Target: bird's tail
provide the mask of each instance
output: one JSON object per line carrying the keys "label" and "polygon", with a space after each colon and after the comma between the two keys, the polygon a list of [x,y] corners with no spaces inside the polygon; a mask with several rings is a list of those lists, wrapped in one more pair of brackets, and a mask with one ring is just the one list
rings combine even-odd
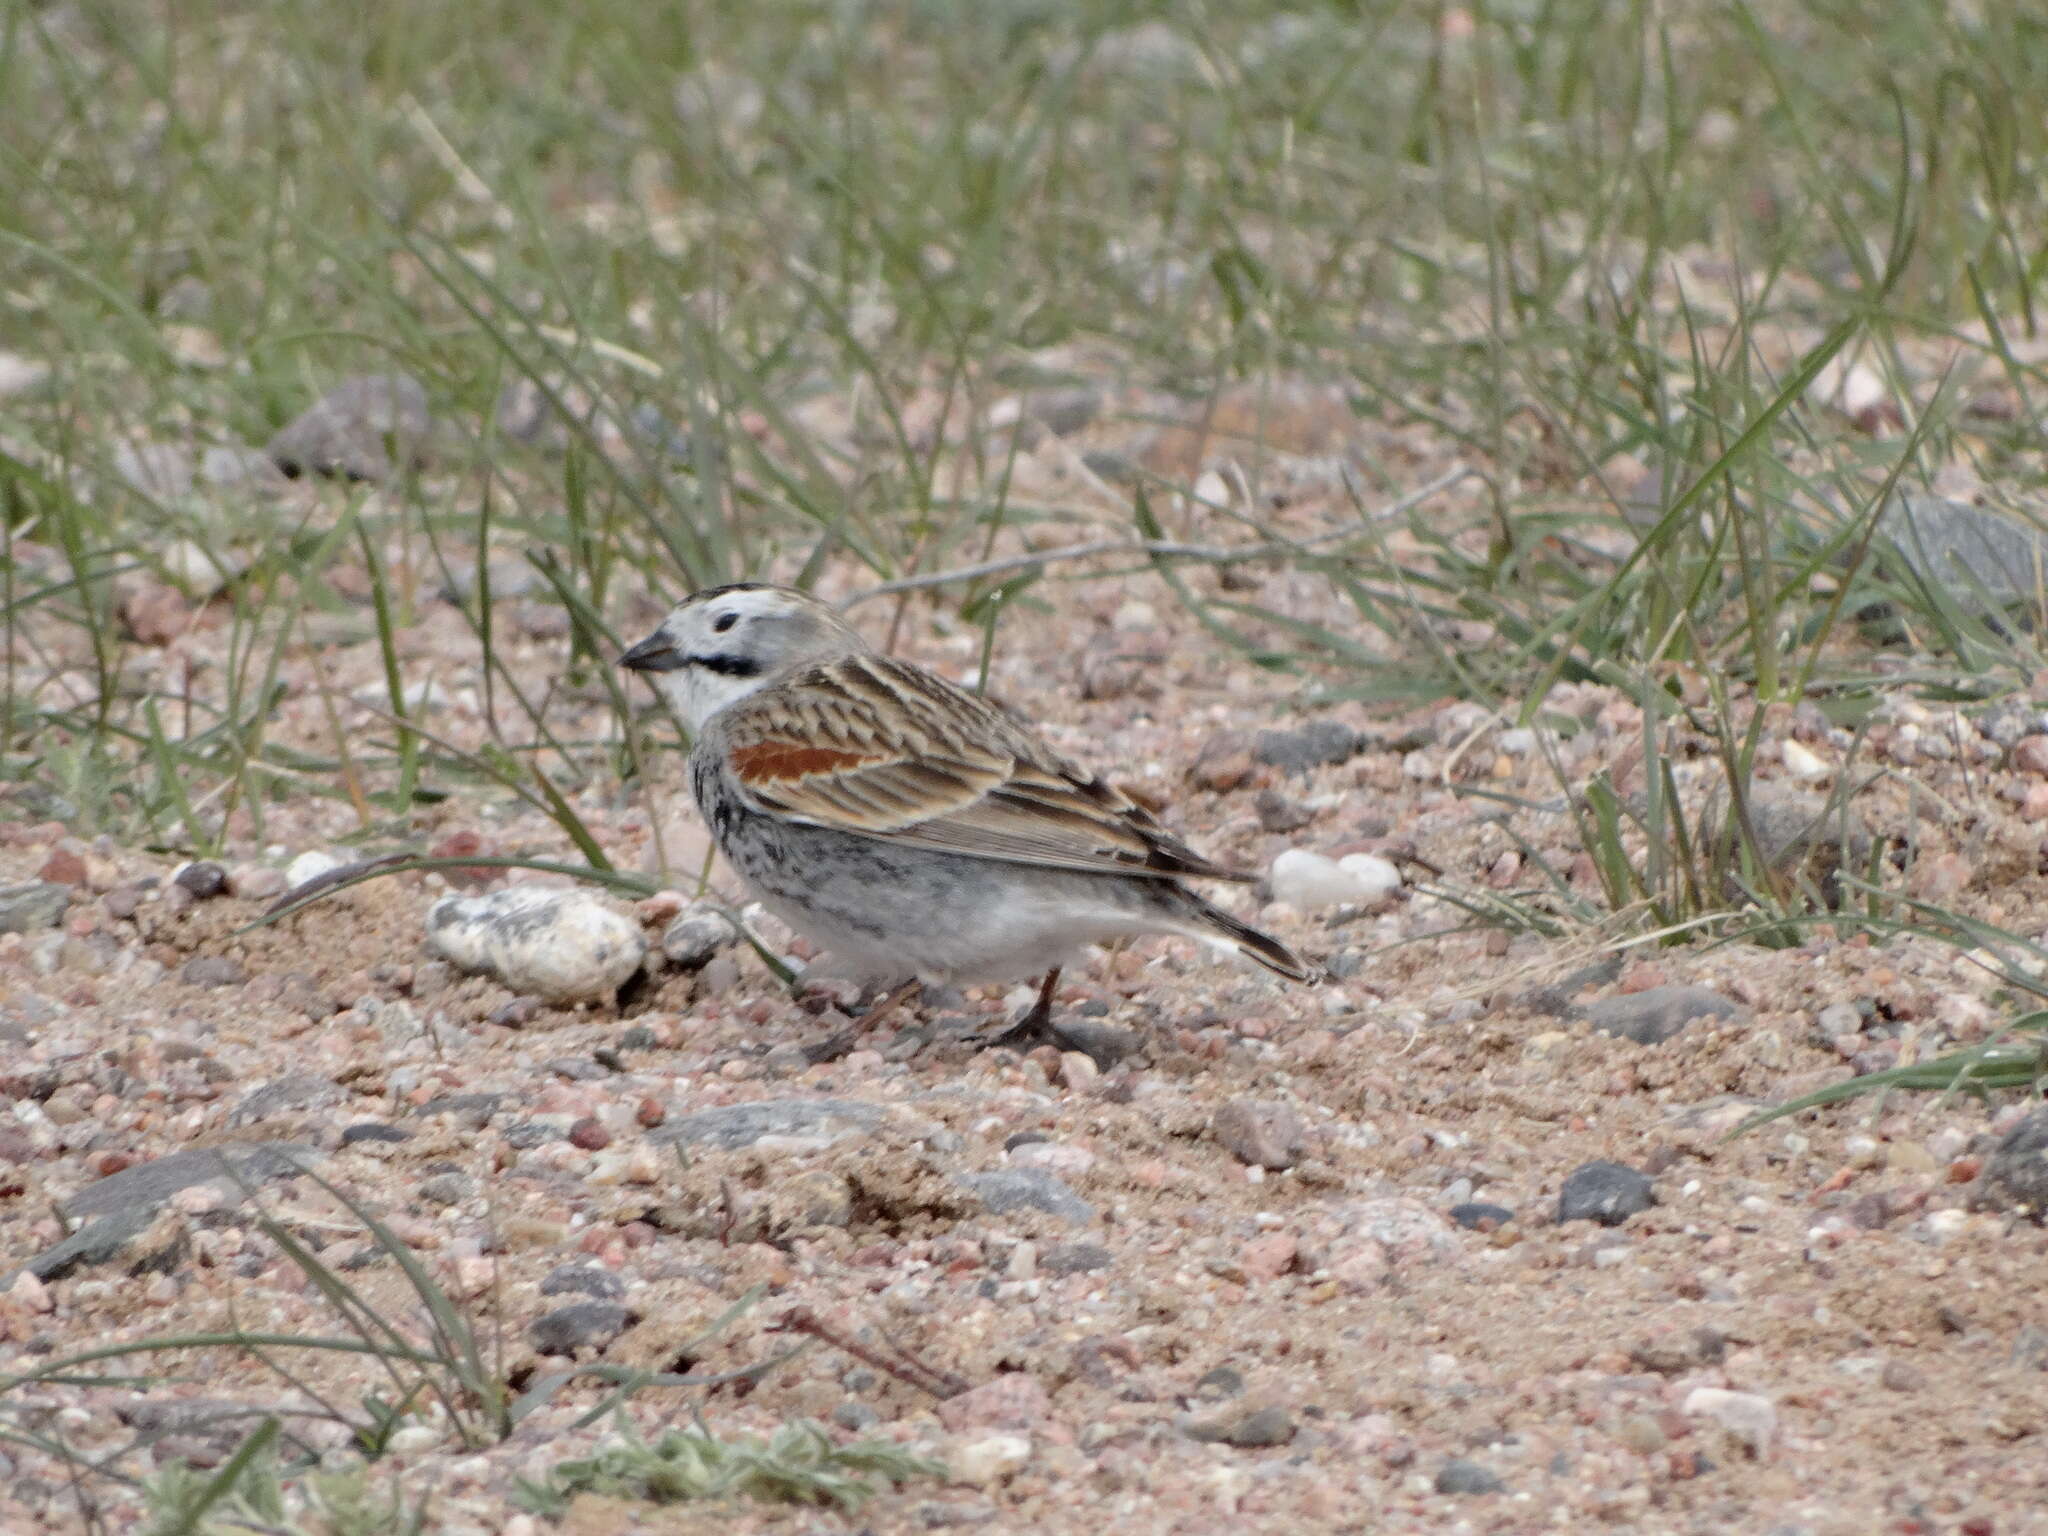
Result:
{"label": "bird's tail", "polygon": [[1302,958],[1275,938],[1242,922],[1194,893],[1182,890],[1205,937],[1221,939],[1242,954],[1280,975],[1296,982],[1315,984],[1327,979],[1327,973],[1319,966]]}

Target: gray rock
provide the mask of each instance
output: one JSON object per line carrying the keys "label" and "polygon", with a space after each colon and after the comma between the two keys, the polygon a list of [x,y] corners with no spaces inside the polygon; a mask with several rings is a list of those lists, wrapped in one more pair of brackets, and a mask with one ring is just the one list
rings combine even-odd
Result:
{"label": "gray rock", "polygon": [[1254,810],[1263,831],[1276,834],[1286,834],[1298,830],[1313,821],[1316,813],[1310,807],[1270,787],[1258,790],[1254,797]]}
{"label": "gray rock", "polygon": [[1113,1260],[1110,1250],[1098,1244],[1081,1242],[1051,1245],[1038,1260],[1038,1268],[1056,1276],[1101,1270],[1110,1267]]}
{"label": "gray rock", "polygon": [[1616,1226],[1655,1204],[1652,1180],[1642,1172],[1604,1159],[1584,1164],[1567,1177],[1560,1193],[1558,1221],[1593,1220],[1604,1226]]}
{"label": "gray rock", "polygon": [[1572,997],[1589,986],[1604,985],[1620,975],[1621,961],[1620,955],[1609,955],[1594,963],[1576,969],[1555,982],[1533,988],[1518,998],[1519,1005],[1533,1013],[1556,1016],[1566,1015],[1572,1011]]}
{"label": "gray rock", "polygon": [[[1748,788],[1748,823],[1755,836],[1755,852],[1762,864],[1783,880],[1808,882],[1831,905],[1836,898],[1837,875],[1842,863],[1844,825],[1840,808],[1823,796],[1753,782]],[[1727,867],[1724,895],[1732,901],[1742,899],[1743,859],[1739,857],[1740,827],[1728,818],[1725,783],[1715,782],[1703,800],[1699,816],[1707,861]],[[1852,804],[1847,822],[1848,850],[1853,868],[1867,857],[1869,838],[1858,809]]]}
{"label": "gray rock", "polygon": [[1240,1372],[1230,1366],[1219,1366],[1206,1373],[1195,1384],[1195,1395],[1215,1398],[1226,1398],[1242,1396],[1247,1386]]}
{"label": "gray rock", "polygon": [[191,958],[179,970],[179,978],[189,985],[205,987],[223,987],[240,985],[247,981],[247,971],[240,962],[229,956],[213,955],[199,955]]}
{"label": "gray rock", "polygon": [[1292,1417],[1284,1408],[1270,1406],[1245,1414],[1191,1424],[1183,1431],[1189,1438],[1206,1443],[1219,1443],[1242,1449],[1262,1449],[1285,1445],[1295,1437],[1296,1427]]}
{"label": "gray rock", "polygon": [[[181,1190],[198,1185],[214,1185],[228,1204],[240,1203],[244,1187],[303,1171],[315,1164],[319,1155],[310,1147],[289,1143],[251,1143],[187,1150],[125,1169],[89,1185],[62,1204],[64,1217],[87,1224],[23,1266],[43,1280],[57,1279],[82,1266],[102,1264],[119,1254],[135,1236],[147,1229],[161,1209]],[[0,1277],[0,1290],[11,1281]]]}
{"label": "gray rock", "polygon": [[529,1325],[528,1338],[537,1352],[544,1355],[573,1356],[580,1350],[603,1351],[637,1320],[628,1308],[614,1301],[593,1300],[568,1304],[546,1313]]}
{"label": "gray rock", "polygon": [[706,1144],[730,1151],[747,1147],[767,1136],[810,1139],[825,1144],[850,1134],[871,1132],[882,1123],[886,1113],[880,1106],[859,1101],[835,1099],[789,1099],[761,1101],[703,1110],[674,1119],[649,1132],[647,1140],[662,1143]]}
{"label": "gray rock", "polygon": [[225,894],[228,882],[226,873],[221,865],[206,860],[185,864],[173,877],[173,883],[184,890],[196,900],[209,900]]}
{"label": "gray rock", "polygon": [[446,1170],[426,1177],[418,1183],[417,1192],[421,1198],[433,1204],[446,1207],[458,1205],[475,1195],[477,1188],[476,1180],[460,1170]]}
{"label": "gray rock", "polygon": [[330,1079],[312,1074],[292,1074],[257,1086],[244,1095],[229,1114],[227,1123],[232,1128],[269,1119],[287,1112],[329,1107],[342,1101],[346,1094],[339,1084]]}
{"label": "gray rock", "polygon": [[850,1432],[858,1433],[871,1427],[880,1421],[880,1413],[868,1405],[854,1401],[844,1401],[834,1407],[831,1417],[837,1426]]}
{"label": "gray rock", "polygon": [[1513,1211],[1503,1206],[1481,1202],[1466,1202],[1451,1207],[1447,1214],[1454,1224],[1467,1230],[1493,1230],[1515,1220]]}
{"label": "gray rock", "polygon": [[1111,484],[1129,484],[1144,479],[1146,472],[1139,462],[1126,454],[1114,451],[1097,449],[1082,453],[1083,466],[1096,476]]}
{"label": "gray rock", "polygon": [[217,1184],[225,1198],[240,1199],[243,1184],[253,1185],[278,1177],[295,1175],[315,1165],[319,1154],[311,1147],[294,1143],[269,1142],[224,1145],[183,1151],[127,1168],[90,1184],[62,1204],[64,1215],[71,1221],[138,1209],[152,1214],[180,1190],[202,1184]]}
{"label": "gray rock", "polygon": [[0,934],[24,934],[56,926],[69,903],[70,887],[52,882],[33,881],[0,887]]}
{"label": "gray rock", "polygon": [[2010,750],[2026,737],[2040,732],[2040,712],[2023,700],[2007,699],[1997,703],[1974,721],[1980,733],[2000,747]]}
{"label": "gray rock", "polygon": [[173,501],[191,494],[194,486],[194,460],[191,451],[183,445],[159,441],[124,439],[116,442],[112,455],[112,467],[116,476],[141,495],[155,501]]}
{"label": "gray rock", "polygon": [[1647,1045],[1659,1044],[1675,1036],[1696,1018],[1727,1020],[1743,1012],[1738,1004],[1709,989],[1690,985],[1669,985],[1592,1002],[1580,1011],[1598,1032]]}
{"label": "gray rock", "polygon": [[708,905],[698,904],[682,909],[664,930],[660,942],[661,951],[671,965],[688,972],[700,969],[719,953],[736,943],[739,937],[736,925],[723,913]]}
{"label": "gray rock", "polygon": [[559,1127],[540,1121],[529,1120],[514,1123],[504,1128],[500,1134],[504,1144],[515,1150],[529,1150],[536,1147],[565,1139],[566,1131]]}
{"label": "gray rock", "polygon": [[1278,1171],[1294,1166],[1306,1147],[1306,1127],[1298,1111],[1285,1103],[1240,1098],[1231,1100],[1216,1112],[1212,1127],[1217,1140],[1244,1164]]}
{"label": "gray rock", "polygon": [[1096,1211],[1061,1180],[1041,1169],[1006,1169],[957,1175],[954,1182],[976,1194],[991,1215],[1005,1215],[1021,1210],[1037,1210],[1078,1226],[1093,1221]]}
{"label": "gray rock", "polygon": [[394,473],[393,450],[407,467],[418,462],[432,424],[425,391],[418,381],[404,374],[357,375],[343,380],[271,439],[265,452],[287,476],[312,474],[357,480],[384,481]]}
{"label": "gray rock", "polygon": [[1296,729],[1263,731],[1254,736],[1251,753],[1258,762],[1292,772],[1305,772],[1315,767],[1345,762],[1362,749],[1364,738],[1352,728],[1334,720],[1316,720]]}
{"label": "gray rock", "polygon": [[1506,1491],[1506,1485],[1496,1474],[1475,1462],[1460,1457],[1446,1462],[1439,1470],[1434,1480],[1435,1491],[1442,1494],[1461,1495],[1482,1495]]}
{"label": "gray rock", "polygon": [[517,886],[484,895],[444,897],[433,905],[427,919],[427,943],[434,952],[464,972],[489,975],[512,991],[557,1003],[609,1001],[641,965],[646,945],[637,922],[588,892],[531,886]]}
{"label": "gray rock", "polygon": [[1270,1448],[1286,1444],[1294,1438],[1296,1428],[1291,1416],[1284,1408],[1270,1406],[1250,1413],[1236,1423],[1225,1437],[1225,1443],[1240,1449]]}
{"label": "gray rock", "polygon": [[547,1296],[569,1293],[580,1293],[603,1301],[618,1301],[623,1299],[626,1289],[624,1281],[610,1270],[594,1265],[564,1264],[550,1271],[540,1282],[539,1295]]}
{"label": "gray rock", "polygon": [[473,1092],[439,1096],[429,1100],[413,1111],[414,1116],[425,1118],[443,1114],[458,1115],[473,1129],[482,1130],[499,1113],[510,1095],[499,1092]]}
{"label": "gray rock", "polygon": [[1094,421],[1102,409],[1104,394],[1095,386],[1082,386],[1042,388],[1027,394],[1022,401],[1022,418],[1036,423],[1055,436],[1066,437],[1081,431]]}
{"label": "gray rock", "polygon": [[393,1125],[377,1122],[359,1122],[344,1128],[340,1138],[341,1145],[346,1146],[362,1143],[398,1143],[411,1139],[411,1133]]}
{"label": "gray rock", "polygon": [[1986,1162],[1977,1190],[1978,1199],[1986,1204],[2023,1214],[2038,1224],[2048,1220],[2048,1108],[2034,1110],[1998,1140]]}
{"label": "gray rock", "polygon": [[2020,515],[1911,491],[1900,491],[1885,506],[1878,517],[1876,549],[1887,568],[1906,572],[1940,589],[1966,609],[1975,610],[2031,599],[2043,572],[2048,570],[2048,534]]}
{"label": "gray rock", "polygon": [[[45,1281],[63,1278],[79,1268],[96,1266],[110,1261],[155,1220],[154,1212],[143,1209],[116,1212],[91,1222],[29,1260],[23,1268]],[[13,1283],[11,1273],[0,1277],[0,1287]]]}

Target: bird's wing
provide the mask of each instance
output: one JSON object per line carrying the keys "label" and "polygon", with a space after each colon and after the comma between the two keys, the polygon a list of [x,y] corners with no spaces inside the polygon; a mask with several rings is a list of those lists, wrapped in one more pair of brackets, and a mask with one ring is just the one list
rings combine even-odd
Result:
{"label": "bird's wing", "polygon": [[1217,866],[1195,852],[1125,794],[1065,760],[1000,708],[921,669],[885,657],[862,654],[822,663],[751,695],[720,714],[716,730],[734,780],[759,809],[791,819],[896,844],[1002,861],[1095,872],[1247,880],[1253,877]]}

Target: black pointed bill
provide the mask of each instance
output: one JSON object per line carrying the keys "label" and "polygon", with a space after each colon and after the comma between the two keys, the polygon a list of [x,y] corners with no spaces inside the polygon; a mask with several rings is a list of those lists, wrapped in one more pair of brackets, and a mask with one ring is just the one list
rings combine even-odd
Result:
{"label": "black pointed bill", "polygon": [[628,669],[646,672],[664,672],[680,669],[689,664],[689,659],[674,646],[663,632],[658,630],[626,651],[618,658],[618,665]]}

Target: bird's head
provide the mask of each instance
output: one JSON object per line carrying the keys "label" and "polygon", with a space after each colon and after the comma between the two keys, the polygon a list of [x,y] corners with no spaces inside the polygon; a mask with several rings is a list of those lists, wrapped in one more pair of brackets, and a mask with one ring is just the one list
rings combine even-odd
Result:
{"label": "bird's head", "polygon": [[652,634],[620,655],[619,665],[646,673],[673,705],[694,736],[720,710],[795,669],[837,656],[869,649],[865,641],[829,605],[794,589],[762,584],[737,584],[696,591],[677,605]]}

